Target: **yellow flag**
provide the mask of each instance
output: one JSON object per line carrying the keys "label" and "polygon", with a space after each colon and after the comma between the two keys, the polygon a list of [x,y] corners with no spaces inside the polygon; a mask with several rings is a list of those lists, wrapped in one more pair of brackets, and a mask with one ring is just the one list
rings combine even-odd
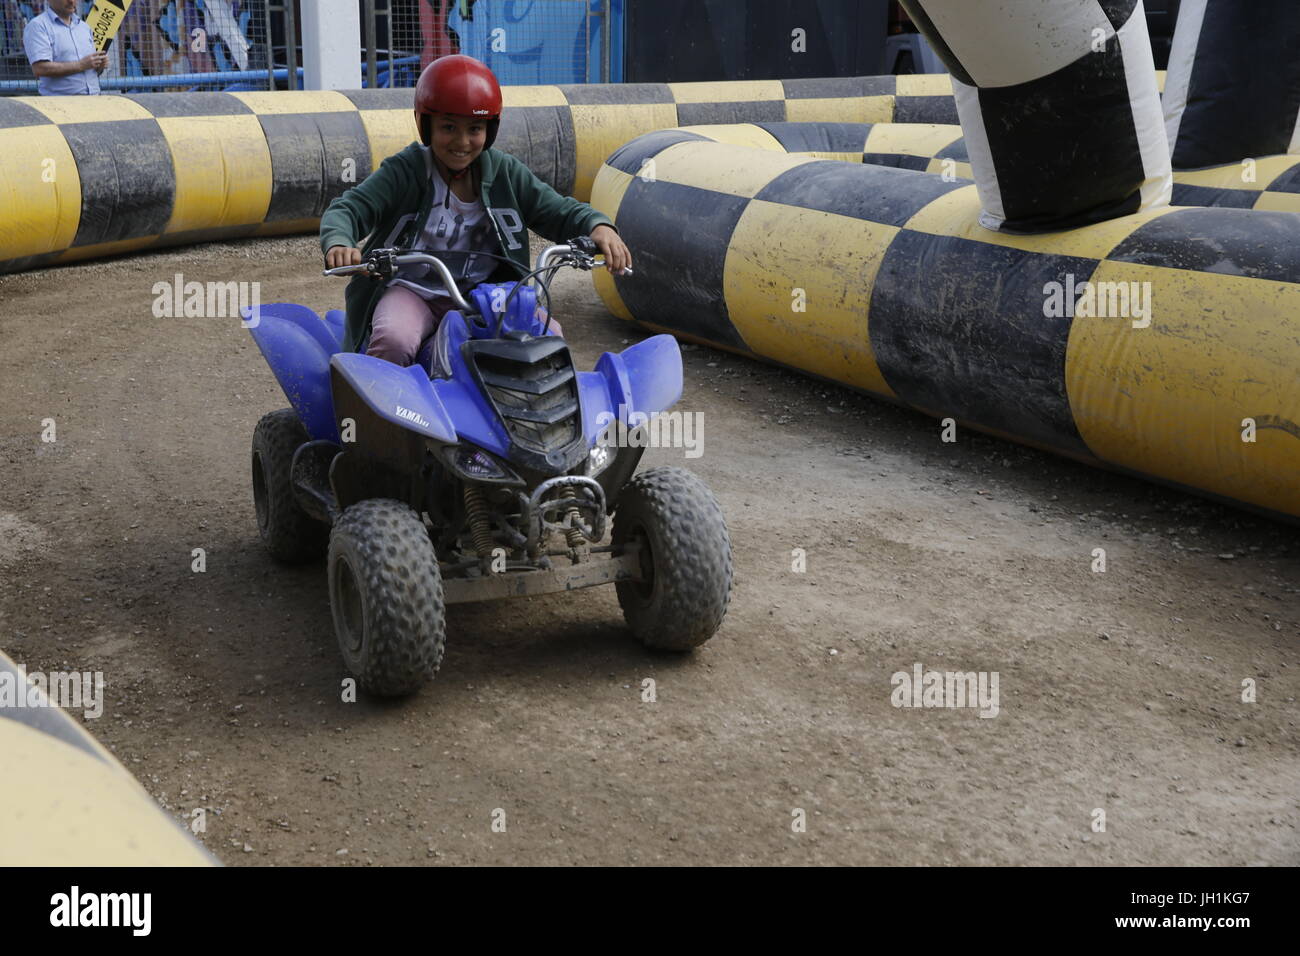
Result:
{"label": "yellow flag", "polygon": [[94,6],[86,17],[86,21],[91,30],[94,47],[98,51],[106,51],[119,29],[133,0],[95,0]]}

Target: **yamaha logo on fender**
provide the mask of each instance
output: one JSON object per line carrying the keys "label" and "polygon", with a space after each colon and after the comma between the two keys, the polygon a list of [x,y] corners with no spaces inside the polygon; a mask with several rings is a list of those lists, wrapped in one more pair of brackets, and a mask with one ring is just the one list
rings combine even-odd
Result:
{"label": "yamaha logo on fender", "polygon": [[396,416],[404,420],[409,421],[424,428],[431,427],[429,422],[426,420],[417,412],[398,405],[396,408]]}

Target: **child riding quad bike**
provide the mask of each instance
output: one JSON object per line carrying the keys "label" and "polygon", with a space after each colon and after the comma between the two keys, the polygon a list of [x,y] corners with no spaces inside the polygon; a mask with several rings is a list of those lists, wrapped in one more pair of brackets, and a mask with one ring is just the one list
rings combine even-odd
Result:
{"label": "child riding quad bike", "polygon": [[440,277],[455,303],[408,368],[342,348],[343,315],[332,310],[323,319],[301,305],[276,304],[245,311],[246,324],[293,407],[269,413],[257,424],[252,441],[252,479],[259,534],[274,558],[293,564],[328,555],[327,578],[334,627],[345,663],[364,689],[384,697],[411,694],[435,675],[444,654],[447,604],[567,591],[613,583],[630,631],[648,647],[684,651],[708,641],[722,622],[732,585],[732,553],[720,505],[704,483],[684,468],[661,467],[634,474],[646,443],[636,437],[650,417],[675,405],[682,391],[681,355],[672,335],[655,335],[618,353],[603,353],[593,372],[577,372],[564,338],[550,333],[549,310],[537,309],[555,272],[564,265],[587,270],[598,264],[592,240],[581,238],[545,249],[524,281],[480,284],[464,299],[444,262],[429,254],[376,249],[360,264],[325,270],[330,275],[364,273],[387,279],[402,265],[428,264]]}

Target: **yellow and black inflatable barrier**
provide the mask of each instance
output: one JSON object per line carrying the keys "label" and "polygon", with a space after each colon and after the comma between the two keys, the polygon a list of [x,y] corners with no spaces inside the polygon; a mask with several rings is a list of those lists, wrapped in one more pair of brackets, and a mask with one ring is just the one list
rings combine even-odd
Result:
{"label": "yellow and black inflatable barrier", "polygon": [[642,135],[612,155],[598,174],[591,202],[612,217],[638,259],[633,277],[596,274],[597,287],[611,312],[647,326],[808,372],[989,432],[1295,519],[1300,513],[1300,214],[1221,208],[1165,207],[1069,231],[1027,237],[994,232],[979,226],[980,203],[974,186],[920,171],[824,160],[705,140],[681,129]]}
{"label": "yellow and black inflatable barrier", "polygon": [[371,96],[330,92],[163,93],[129,96],[0,98],[0,272],[166,245],[236,237],[311,231],[328,202],[368,174],[380,159],[409,142],[387,110],[368,110]]}
{"label": "yellow and black inflatable barrier", "polygon": [[[782,123],[778,122],[692,126],[680,127],[684,131],[709,140],[814,158],[869,163],[923,171],[968,180],[973,179],[961,126],[948,124],[862,123]],[[1271,211],[1300,212],[1300,155],[1278,155],[1197,171],[1174,171],[1173,205],[1249,208]]]}
{"label": "yellow and black inflatable barrier", "polygon": [[14,866],[200,866],[216,864],[216,860],[172,820],[167,817],[129,772],[100,744],[46,697],[7,656],[0,652],[0,864]]}
{"label": "yellow and black inflatable barrier", "polygon": [[[409,89],[332,92],[155,93],[125,96],[0,98],[0,272],[172,244],[314,230],[327,204],[416,137]],[[608,153],[646,131],[685,124],[805,120],[956,122],[948,75],[932,75],[740,82],[507,87],[499,146],[517,155],[558,191],[587,200],[593,178]]]}
{"label": "yellow and black inflatable barrier", "polygon": [[1289,154],[1245,160],[1225,166],[1199,170],[1174,170],[1173,203],[1181,205],[1196,205],[1300,213],[1300,155]]}
{"label": "yellow and black inflatable barrier", "polygon": [[972,175],[961,126],[952,124],[814,122],[776,122],[685,126],[678,129],[703,139],[811,158],[891,166],[948,175],[969,180]]}

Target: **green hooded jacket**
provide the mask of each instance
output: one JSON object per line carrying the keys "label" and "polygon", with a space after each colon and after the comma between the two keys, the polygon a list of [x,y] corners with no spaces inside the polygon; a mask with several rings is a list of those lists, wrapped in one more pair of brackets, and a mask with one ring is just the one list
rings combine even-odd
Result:
{"label": "green hooded jacket", "polygon": [[[409,248],[416,242],[430,213],[432,201],[432,176],[436,174],[431,151],[416,141],[383,161],[378,170],[329,204],[320,221],[320,241],[323,254],[334,246],[358,247],[364,239],[363,255],[377,248]],[[588,234],[600,224],[614,226],[610,219],[587,204],[560,195],[513,155],[488,147],[475,162],[481,186],[480,197],[491,220],[501,253],[526,270],[530,267],[527,230],[531,229],[548,240],[559,242]],[[369,332],[374,309],[386,283],[361,275],[352,277],[345,291],[346,319],[344,350],[356,351]],[[519,278],[521,273],[503,262],[487,281],[511,281]]]}

